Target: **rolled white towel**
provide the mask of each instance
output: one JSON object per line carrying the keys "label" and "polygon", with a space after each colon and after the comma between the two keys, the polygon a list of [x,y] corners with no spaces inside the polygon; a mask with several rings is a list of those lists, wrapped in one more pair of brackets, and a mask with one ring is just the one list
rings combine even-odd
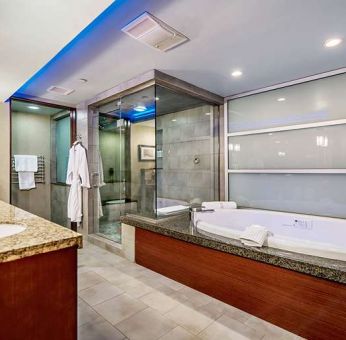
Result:
{"label": "rolled white towel", "polygon": [[236,202],[232,201],[214,201],[212,202],[203,202],[202,205],[205,209],[236,209],[237,207],[237,206]]}
{"label": "rolled white towel", "polygon": [[177,205],[175,206],[173,206],[161,208],[157,209],[157,214],[160,215],[166,215],[174,213],[179,212],[185,211],[189,209],[189,206]]}
{"label": "rolled white towel", "polygon": [[245,245],[255,247],[262,247],[267,238],[268,234],[268,230],[264,227],[259,225],[252,225],[248,227],[244,230],[244,231],[240,236],[240,241]]}

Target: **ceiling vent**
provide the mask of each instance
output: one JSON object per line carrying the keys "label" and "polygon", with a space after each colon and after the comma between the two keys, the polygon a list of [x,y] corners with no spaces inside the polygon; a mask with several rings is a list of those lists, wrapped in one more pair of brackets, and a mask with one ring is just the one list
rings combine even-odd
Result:
{"label": "ceiling vent", "polygon": [[171,49],[189,40],[187,37],[182,34],[160,20],[149,13],[145,11],[142,15],[135,19],[123,28],[121,30],[133,38],[160,51],[166,51]]}
{"label": "ceiling vent", "polygon": [[72,89],[68,89],[63,87],[57,86],[52,86],[47,89],[47,92],[53,93],[59,95],[63,95],[65,96],[70,94],[75,91]]}

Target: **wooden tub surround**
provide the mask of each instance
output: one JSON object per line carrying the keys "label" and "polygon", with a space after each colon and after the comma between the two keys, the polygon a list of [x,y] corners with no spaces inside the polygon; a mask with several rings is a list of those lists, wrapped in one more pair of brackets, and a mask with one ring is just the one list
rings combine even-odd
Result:
{"label": "wooden tub surround", "polygon": [[135,233],[135,261],[139,264],[236,307],[251,314],[308,339],[346,339],[346,285],[283,268],[180,240],[143,229],[137,226]]}
{"label": "wooden tub surround", "polygon": [[77,249],[82,246],[82,236],[72,231],[0,201],[0,223],[24,225],[26,229],[20,233],[0,239],[0,339],[13,340],[23,339],[28,340],[77,340]]}
{"label": "wooden tub surround", "polygon": [[145,230],[136,227],[135,258],[137,263],[141,265],[209,295],[308,339],[346,339],[346,285],[321,279],[245,258],[210,249]]}

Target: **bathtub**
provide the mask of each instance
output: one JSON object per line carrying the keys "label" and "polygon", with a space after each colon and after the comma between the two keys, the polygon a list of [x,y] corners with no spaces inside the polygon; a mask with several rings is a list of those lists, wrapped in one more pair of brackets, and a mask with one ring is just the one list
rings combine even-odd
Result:
{"label": "bathtub", "polygon": [[218,209],[214,212],[197,213],[195,220],[196,229],[200,232],[234,239],[238,239],[245,228],[253,224],[264,226],[269,230],[269,235],[265,246],[293,252],[333,259],[346,261],[346,220],[342,219],[322,217],[317,216],[250,209]]}

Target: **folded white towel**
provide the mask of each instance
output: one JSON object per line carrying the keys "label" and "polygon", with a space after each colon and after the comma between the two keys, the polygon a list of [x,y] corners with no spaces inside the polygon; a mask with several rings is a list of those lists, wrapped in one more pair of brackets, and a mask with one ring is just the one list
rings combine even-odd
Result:
{"label": "folded white towel", "polygon": [[177,206],[173,206],[161,208],[157,209],[157,214],[160,215],[164,215],[173,213],[188,210],[189,208],[189,206],[179,205],[175,205]]}
{"label": "folded white towel", "polygon": [[20,171],[33,172],[37,172],[38,170],[38,160],[37,156],[33,155],[14,155],[15,163],[15,171],[20,172]]}
{"label": "folded white towel", "polygon": [[34,173],[38,171],[38,160],[37,156],[33,155],[14,155],[15,163],[15,169],[18,173],[19,189],[22,190],[29,190],[36,187],[35,182]]}
{"label": "folded white towel", "polygon": [[262,247],[267,238],[268,234],[268,230],[264,227],[259,225],[252,225],[248,227],[244,230],[244,231],[240,236],[240,241],[245,245],[255,247]]}
{"label": "folded white towel", "polygon": [[217,202],[219,201],[215,201],[213,202],[203,202],[201,206],[207,209],[236,209],[237,207],[237,206],[236,202],[232,201],[223,201]]}

